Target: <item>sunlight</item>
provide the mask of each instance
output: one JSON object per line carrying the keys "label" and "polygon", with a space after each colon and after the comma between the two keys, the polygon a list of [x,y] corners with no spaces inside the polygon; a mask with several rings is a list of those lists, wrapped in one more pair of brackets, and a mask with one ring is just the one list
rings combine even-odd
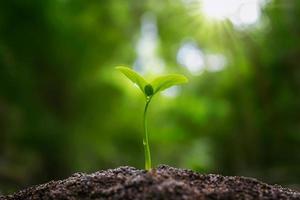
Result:
{"label": "sunlight", "polygon": [[224,55],[220,54],[209,54],[205,53],[198,47],[196,43],[190,41],[182,44],[177,53],[177,62],[181,65],[185,67],[191,74],[196,75],[200,75],[206,70],[209,72],[216,72],[221,71],[226,67],[227,61],[226,57]]}
{"label": "sunlight", "polygon": [[239,4],[239,0],[225,0],[227,1],[221,0],[202,0],[202,10],[206,16],[210,17],[211,18],[222,20],[223,19],[228,18],[233,15],[238,8]]}
{"label": "sunlight", "polygon": [[205,66],[204,65],[204,57],[203,53],[197,46],[194,42],[185,42],[179,49],[177,55],[177,62],[188,69],[192,74],[196,75],[200,75],[203,71]]}
{"label": "sunlight", "polygon": [[225,56],[221,54],[208,54],[207,56],[206,54],[206,59],[207,71],[211,72],[215,72],[222,71],[225,67],[227,63],[227,60]]}
{"label": "sunlight", "polygon": [[236,26],[242,26],[254,24],[259,21],[261,13],[261,8],[266,1],[264,0],[209,0],[199,0],[201,5],[201,9],[204,15],[210,18],[217,20],[223,20],[228,19]]}

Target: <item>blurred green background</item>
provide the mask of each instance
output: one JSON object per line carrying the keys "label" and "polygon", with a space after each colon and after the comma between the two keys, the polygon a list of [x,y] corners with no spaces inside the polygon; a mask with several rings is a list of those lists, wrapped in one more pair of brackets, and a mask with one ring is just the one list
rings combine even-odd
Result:
{"label": "blurred green background", "polygon": [[300,177],[300,1],[296,0],[168,0],[164,1],[152,0],[145,1],[135,0],[42,0],[10,0],[0,2],[0,191],[5,194],[31,185],[67,177],[76,171],[89,172],[126,165],[142,168],[144,164],[142,140],[142,115],[144,104],[143,94],[122,75],[115,70],[115,66],[120,64],[130,66],[147,77],[168,73],[181,73],[189,77],[189,84],[167,90],[152,101],[149,112],[149,131],[154,165],[163,164],[191,169],[205,173],[220,173],[224,175],[239,175],[255,177],[266,182],[279,184],[299,189]]}

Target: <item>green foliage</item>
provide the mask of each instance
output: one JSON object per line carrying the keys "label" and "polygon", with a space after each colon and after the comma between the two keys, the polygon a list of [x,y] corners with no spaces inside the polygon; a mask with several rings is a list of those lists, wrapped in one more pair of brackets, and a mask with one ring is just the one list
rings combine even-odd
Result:
{"label": "green foliage", "polygon": [[175,85],[183,84],[188,82],[188,80],[185,76],[177,74],[169,74],[171,75],[166,75],[155,78],[151,83],[154,89],[154,94],[164,90]]}
{"label": "green foliage", "polygon": [[138,85],[145,95],[146,99],[146,103],[145,105],[143,123],[144,121],[144,134],[143,143],[144,147],[145,163],[145,169],[147,170],[151,170],[152,166],[151,155],[150,149],[148,132],[147,125],[147,113],[148,107],[153,95],[168,88],[176,85],[183,84],[188,82],[188,80],[185,76],[177,74],[173,74],[161,76],[154,79],[151,83],[147,83],[144,78],[133,70],[129,68],[125,67],[119,67],[121,66],[115,68],[120,71],[128,78],[134,83]]}
{"label": "green foliage", "polygon": [[140,75],[134,71],[127,67],[120,66],[115,68],[120,71],[129,79],[140,88],[143,93],[145,92],[144,89],[147,84],[148,84],[144,78]]}
{"label": "green foliage", "polygon": [[138,86],[145,95],[146,97],[148,96],[152,96],[157,93],[164,90],[176,85],[183,84],[188,82],[188,80],[185,76],[178,74],[172,74],[160,76],[156,78],[152,81],[151,82],[147,82],[143,77],[133,70],[127,67],[119,66],[115,68],[120,71],[129,79],[134,83],[138,85]]}

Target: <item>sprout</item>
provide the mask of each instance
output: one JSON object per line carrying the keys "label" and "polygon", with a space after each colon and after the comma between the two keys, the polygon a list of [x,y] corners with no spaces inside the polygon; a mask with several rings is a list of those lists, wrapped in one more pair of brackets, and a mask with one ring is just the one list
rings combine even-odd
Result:
{"label": "sprout", "polygon": [[149,104],[153,96],[159,92],[164,90],[175,85],[187,83],[188,79],[184,76],[179,74],[172,74],[160,76],[156,78],[152,81],[151,82],[147,82],[143,77],[128,67],[119,66],[115,68],[120,71],[129,79],[135,84],[138,86],[145,96],[145,100],[146,102],[144,110],[143,120],[144,124],[144,133],[143,142],[145,157],[145,169],[150,171],[152,167],[151,162],[151,156],[148,136],[147,121],[147,112]]}

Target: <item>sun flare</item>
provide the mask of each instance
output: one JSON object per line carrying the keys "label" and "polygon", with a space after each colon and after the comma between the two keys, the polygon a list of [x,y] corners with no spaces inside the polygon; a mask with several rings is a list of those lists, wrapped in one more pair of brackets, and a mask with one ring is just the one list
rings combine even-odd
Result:
{"label": "sun flare", "polygon": [[264,1],[262,0],[199,0],[201,10],[204,15],[205,16],[212,19],[219,20],[229,19],[233,23],[236,25],[247,25],[256,23],[259,20],[260,16],[260,10],[261,6]]}
{"label": "sun flare", "polygon": [[205,15],[208,17],[221,20],[229,17],[233,15],[237,8],[236,8],[238,5],[238,0],[225,0],[227,1],[221,0],[202,0],[201,2],[202,6],[201,7],[204,14]]}

